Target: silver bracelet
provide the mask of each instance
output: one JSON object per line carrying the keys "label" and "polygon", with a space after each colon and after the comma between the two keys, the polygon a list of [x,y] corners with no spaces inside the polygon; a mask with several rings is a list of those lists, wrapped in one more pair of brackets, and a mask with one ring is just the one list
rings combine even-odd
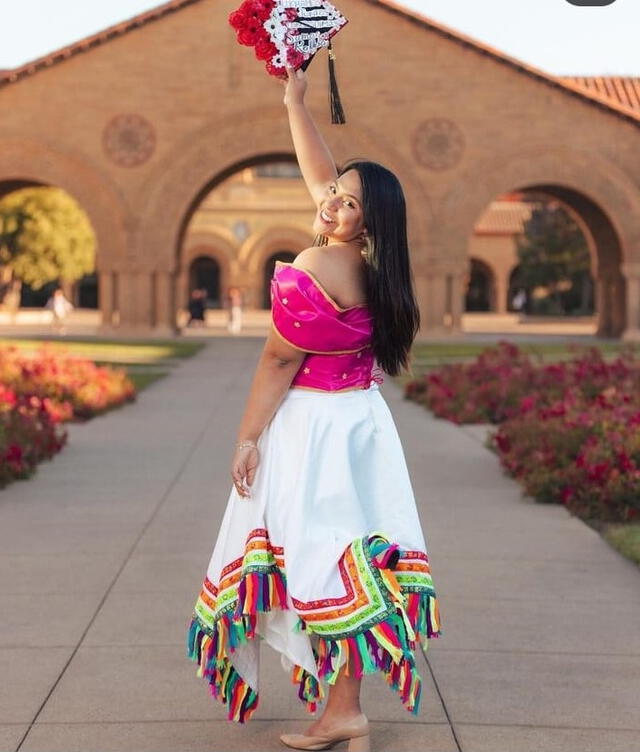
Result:
{"label": "silver bracelet", "polygon": [[238,442],[236,443],[236,447],[241,448],[246,447],[250,447],[257,448],[257,444],[254,442],[250,440],[243,440],[245,441]]}

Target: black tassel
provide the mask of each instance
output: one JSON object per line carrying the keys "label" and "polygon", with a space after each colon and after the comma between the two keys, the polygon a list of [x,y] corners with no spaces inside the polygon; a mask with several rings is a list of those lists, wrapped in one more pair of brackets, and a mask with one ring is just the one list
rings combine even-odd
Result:
{"label": "black tassel", "polygon": [[346,120],[340,97],[335,72],[335,56],[332,49],[331,41],[329,41],[328,48],[329,81],[330,95],[331,117],[332,124],[344,124]]}

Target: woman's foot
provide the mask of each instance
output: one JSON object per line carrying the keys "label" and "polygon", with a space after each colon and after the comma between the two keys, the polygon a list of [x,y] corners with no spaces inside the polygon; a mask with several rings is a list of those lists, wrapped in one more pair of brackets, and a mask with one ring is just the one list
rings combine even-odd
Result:
{"label": "woman's foot", "polygon": [[287,746],[297,749],[320,750],[328,749],[342,741],[349,741],[348,749],[352,752],[369,752],[369,725],[366,717],[363,713],[347,715],[327,714],[326,710],[324,715],[310,726],[304,734],[284,734],[280,736],[281,741]]}
{"label": "woman's foot", "polygon": [[348,713],[329,712],[325,711],[322,716],[312,723],[304,733],[305,735],[314,736],[331,736],[336,729],[350,728],[353,726],[365,726],[368,722],[366,716],[360,711]]}

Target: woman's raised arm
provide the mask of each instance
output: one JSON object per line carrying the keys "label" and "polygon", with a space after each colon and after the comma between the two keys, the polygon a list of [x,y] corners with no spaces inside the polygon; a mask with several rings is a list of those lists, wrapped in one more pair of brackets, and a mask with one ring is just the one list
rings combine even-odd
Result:
{"label": "woman's raised arm", "polygon": [[306,185],[317,205],[325,193],[328,184],[332,182],[337,176],[336,165],[330,152],[305,105],[304,100],[307,84],[306,74],[301,70],[296,71],[288,67],[288,79],[286,86],[284,101],[288,111],[289,123],[297,159]]}

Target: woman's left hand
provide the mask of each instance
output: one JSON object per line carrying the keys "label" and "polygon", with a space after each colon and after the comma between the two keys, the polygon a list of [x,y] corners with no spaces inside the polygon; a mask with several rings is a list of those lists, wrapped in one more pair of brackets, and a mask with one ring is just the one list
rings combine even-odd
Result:
{"label": "woman's left hand", "polygon": [[249,498],[250,495],[249,488],[253,483],[260,458],[258,449],[254,447],[237,448],[232,464],[231,473],[235,487],[239,495],[244,498]]}

